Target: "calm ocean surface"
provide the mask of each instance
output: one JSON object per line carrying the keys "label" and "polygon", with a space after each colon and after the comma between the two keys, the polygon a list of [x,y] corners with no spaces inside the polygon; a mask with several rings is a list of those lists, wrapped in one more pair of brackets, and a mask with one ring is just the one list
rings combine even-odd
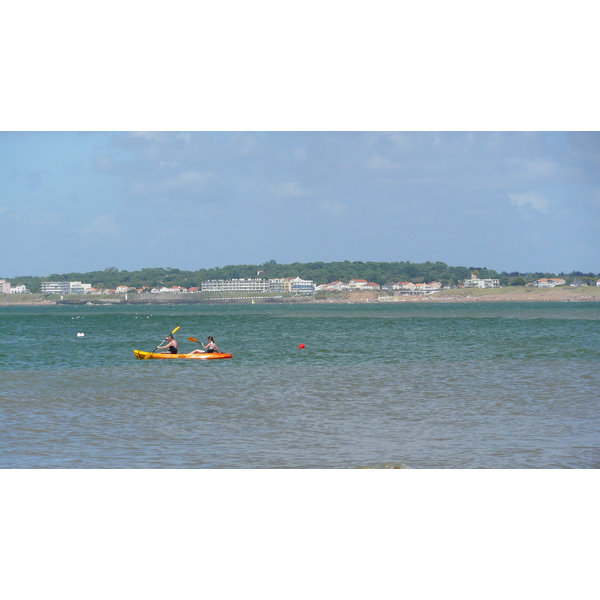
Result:
{"label": "calm ocean surface", "polygon": [[[417,304],[408,302],[395,304],[115,306],[0,307],[0,468],[363,468],[600,468],[600,303],[547,303]],[[212,334],[221,350],[235,355],[230,361],[137,361],[132,349],[152,350],[177,325],[181,352],[194,348],[188,336],[204,341]]]}

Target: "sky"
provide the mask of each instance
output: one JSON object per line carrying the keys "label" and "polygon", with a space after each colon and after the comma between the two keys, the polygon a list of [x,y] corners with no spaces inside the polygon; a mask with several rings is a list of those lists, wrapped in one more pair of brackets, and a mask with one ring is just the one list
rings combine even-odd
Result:
{"label": "sky", "polygon": [[294,131],[250,132],[25,132],[0,132],[0,216],[3,232],[0,278],[100,270],[113,266],[125,271],[158,266],[192,270],[235,264],[260,264],[272,259],[280,263],[324,261],[441,261],[454,266],[481,266],[501,271],[600,272],[600,134],[596,132],[310,132]]}
{"label": "sky", "polygon": [[0,278],[98,270],[167,267],[191,270],[237,264],[349,261],[441,261],[450,265],[527,272],[600,272],[600,113],[597,108],[596,62],[598,39],[587,3],[574,1],[568,11],[531,0],[510,0],[498,6],[463,0],[405,5],[376,0],[368,8],[335,0],[306,1],[301,9],[264,0],[249,4],[232,0],[207,6],[175,0],[168,10],[152,10],[134,0],[110,1],[102,12],[65,0],[39,5],[32,20],[28,4],[13,4],[4,9],[0,52],[11,57],[3,69],[0,105]]}

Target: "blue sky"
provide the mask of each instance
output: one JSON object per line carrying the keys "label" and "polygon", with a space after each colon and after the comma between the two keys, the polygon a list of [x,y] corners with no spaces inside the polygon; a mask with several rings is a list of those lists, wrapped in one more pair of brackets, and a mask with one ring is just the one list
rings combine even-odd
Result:
{"label": "blue sky", "polygon": [[274,258],[278,262],[440,260],[452,265],[479,266],[508,271],[600,271],[600,133],[376,132],[168,132],[146,133],[7,132],[0,134],[0,218],[4,227],[0,277],[96,270],[112,266],[128,270],[159,266],[192,270],[229,264],[259,264]]}
{"label": "blue sky", "polygon": [[168,10],[152,11],[128,0],[102,12],[61,1],[36,7],[36,19],[31,19],[29,4],[7,6],[0,50],[6,55],[0,116],[0,278],[111,268],[132,270],[155,266],[194,269],[242,263],[357,260],[361,261],[438,260],[451,264],[514,271],[600,271],[600,146],[596,83],[597,25],[586,3],[575,2],[569,10],[528,1],[486,6],[467,1],[405,5],[376,1],[367,8],[331,0],[286,6],[267,1],[202,5],[178,1]]}

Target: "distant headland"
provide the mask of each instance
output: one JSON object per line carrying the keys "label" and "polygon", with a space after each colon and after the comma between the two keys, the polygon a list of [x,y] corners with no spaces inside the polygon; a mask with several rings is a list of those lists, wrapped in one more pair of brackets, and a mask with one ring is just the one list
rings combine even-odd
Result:
{"label": "distant headland", "polygon": [[456,287],[474,275],[481,279],[498,279],[501,287],[525,285],[540,279],[564,278],[566,285],[594,285],[600,277],[600,273],[587,273],[576,271],[570,273],[534,272],[500,272],[485,267],[471,266],[450,266],[443,262],[430,260],[422,263],[414,263],[406,261],[392,262],[368,262],[354,261],[298,263],[280,264],[273,259],[259,265],[231,265],[193,271],[159,267],[130,271],[109,267],[101,271],[74,272],[44,276],[22,276],[5,279],[12,287],[23,286],[32,293],[41,293],[41,284],[46,281],[57,282],[79,281],[88,283],[96,289],[115,289],[120,286],[139,289],[144,287],[152,289],[164,287],[201,288],[203,282],[210,280],[251,279],[253,278],[276,279],[295,277],[313,281],[316,286],[338,281],[365,280],[381,286],[395,282],[427,283],[438,282],[444,287]]}
{"label": "distant headland", "polygon": [[231,265],[219,268],[185,271],[174,268],[147,268],[136,271],[120,271],[115,267],[84,273],[52,274],[47,277],[26,276],[0,280],[0,304],[133,304],[251,302],[340,302],[466,301],[593,300],[600,299],[600,278],[598,274],[575,271],[568,273],[541,273],[500,272],[484,267],[450,266],[442,262],[367,262],[353,261],[279,264],[273,260],[259,265]]}

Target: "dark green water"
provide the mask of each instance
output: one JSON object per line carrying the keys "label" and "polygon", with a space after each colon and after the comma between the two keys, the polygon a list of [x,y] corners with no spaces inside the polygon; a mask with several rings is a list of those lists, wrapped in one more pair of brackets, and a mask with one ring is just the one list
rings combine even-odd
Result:
{"label": "dark green water", "polygon": [[[403,466],[415,468],[600,468],[600,303],[522,303],[423,305],[277,305],[98,306],[0,307],[0,467],[7,468],[340,468]],[[189,335],[203,341],[212,334],[221,350],[234,354],[234,359],[222,361],[139,361],[131,354],[133,349],[151,350],[177,325],[181,352],[196,346],[186,340]]]}

